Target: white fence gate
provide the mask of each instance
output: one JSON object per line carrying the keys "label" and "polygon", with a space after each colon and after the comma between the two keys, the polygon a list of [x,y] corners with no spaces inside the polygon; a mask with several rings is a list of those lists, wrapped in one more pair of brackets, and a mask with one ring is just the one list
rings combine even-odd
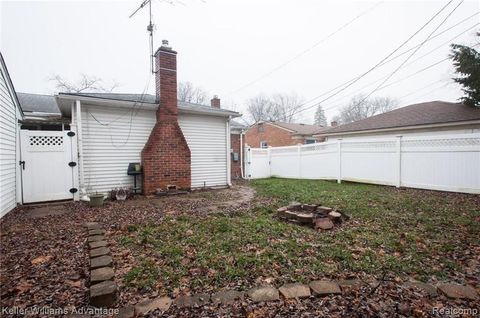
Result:
{"label": "white fence gate", "polygon": [[20,130],[21,142],[21,158],[20,165],[22,181],[22,192],[23,202],[27,203],[68,199],[72,199],[75,192],[74,187],[78,172],[76,164],[75,137],[68,135],[74,132],[60,131],[50,131]]}
{"label": "white fence gate", "polygon": [[440,136],[416,136],[404,137],[339,140],[313,144],[282,147],[275,147],[266,149],[246,148],[246,177],[252,179],[274,177],[306,179],[325,179],[353,181],[359,182],[437,190],[471,193],[480,193],[480,133],[456,134]]}

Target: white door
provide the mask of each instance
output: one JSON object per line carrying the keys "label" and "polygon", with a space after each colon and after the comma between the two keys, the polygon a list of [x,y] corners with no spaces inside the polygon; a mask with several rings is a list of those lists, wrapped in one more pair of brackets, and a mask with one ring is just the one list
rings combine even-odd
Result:
{"label": "white door", "polygon": [[73,153],[72,149],[73,137],[67,135],[67,131],[39,131],[21,130],[21,156],[20,167],[22,179],[23,198],[23,202],[27,203],[68,199],[72,199],[74,194],[70,191],[73,187],[73,163],[69,165],[72,160]]}

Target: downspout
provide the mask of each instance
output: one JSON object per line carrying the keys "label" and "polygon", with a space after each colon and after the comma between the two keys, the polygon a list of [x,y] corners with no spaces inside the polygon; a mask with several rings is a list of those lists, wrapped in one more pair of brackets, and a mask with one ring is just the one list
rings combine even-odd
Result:
{"label": "downspout", "polygon": [[241,177],[243,180],[245,176],[244,176],[243,159],[243,132],[244,134],[243,127],[240,131],[240,165],[241,173]]}
{"label": "downspout", "polygon": [[78,164],[79,172],[79,195],[81,201],[86,194],[86,190],[84,187],[84,177],[83,154],[83,141],[81,109],[81,104],[80,100],[76,100],[75,103],[76,108],[76,112],[77,134],[78,157],[79,165]]}
{"label": "downspout", "polygon": [[227,140],[226,138],[227,143],[226,147],[227,175],[227,182],[228,186],[231,186],[231,157],[230,153],[231,151],[231,147],[230,128],[230,124],[231,116],[229,116],[226,123],[226,134]]}

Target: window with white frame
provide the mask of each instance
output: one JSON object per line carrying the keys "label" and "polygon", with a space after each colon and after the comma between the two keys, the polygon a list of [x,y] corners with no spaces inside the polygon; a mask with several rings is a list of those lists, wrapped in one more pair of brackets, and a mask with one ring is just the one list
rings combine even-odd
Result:
{"label": "window with white frame", "polygon": [[260,144],[260,148],[268,148],[268,144],[267,141],[261,141]]}

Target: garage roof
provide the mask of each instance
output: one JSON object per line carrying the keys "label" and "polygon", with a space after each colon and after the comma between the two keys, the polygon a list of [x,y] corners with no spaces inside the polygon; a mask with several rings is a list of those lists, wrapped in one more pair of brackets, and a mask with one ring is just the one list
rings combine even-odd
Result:
{"label": "garage roof", "polygon": [[317,133],[318,136],[327,136],[332,134],[347,133],[395,128],[447,123],[462,122],[476,120],[480,120],[480,107],[467,106],[460,103],[455,103],[439,101],[434,101],[410,105],[396,109],[388,112],[350,123],[334,127]]}

